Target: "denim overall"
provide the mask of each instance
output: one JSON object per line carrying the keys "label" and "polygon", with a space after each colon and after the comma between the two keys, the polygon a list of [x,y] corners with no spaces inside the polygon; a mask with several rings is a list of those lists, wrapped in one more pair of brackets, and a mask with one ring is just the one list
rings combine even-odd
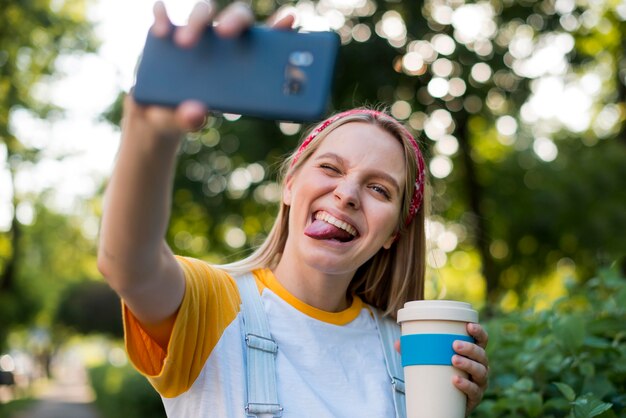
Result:
{"label": "denim overall", "polygon": [[[264,418],[277,418],[282,416],[282,408],[278,398],[276,379],[276,366],[275,361],[278,347],[270,334],[268,321],[262,305],[261,299],[253,273],[249,273],[236,277],[237,283],[242,301],[241,309],[243,320],[243,324],[246,378],[247,400],[245,407],[245,417]],[[390,380],[390,388],[393,392],[394,404],[397,418],[406,418],[404,383],[404,378],[400,355],[395,351],[394,342],[400,339],[400,329],[392,319],[382,317],[376,308],[372,308],[384,354],[387,372]]]}

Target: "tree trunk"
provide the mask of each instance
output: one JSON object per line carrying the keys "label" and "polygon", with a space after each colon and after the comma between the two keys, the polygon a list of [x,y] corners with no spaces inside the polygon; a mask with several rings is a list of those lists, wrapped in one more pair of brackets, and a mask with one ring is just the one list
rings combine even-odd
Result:
{"label": "tree trunk", "polygon": [[[622,110],[626,105],[626,79],[624,79],[624,74],[626,71],[626,64],[623,63],[626,59],[626,54],[623,52],[626,51],[626,38],[623,38],[620,52],[616,58],[617,66],[615,69],[615,77],[617,78],[618,98],[617,102],[622,106]],[[624,145],[626,145],[626,121],[622,118],[617,136],[617,139]],[[626,25],[622,25],[622,27],[626,27]]]}
{"label": "tree trunk", "polygon": [[493,258],[489,249],[491,241],[489,230],[489,222],[482,210],[481,205],[484,195],[484,191],[477,178],[476,164],[472,157],[472,147],[470,141],[470,133],[467,125],[468,119],[468,115],[464,113],[459,113],[455,119],[457,125],[456,131],[460,146],[462,160],[465,174],[462,179],[467,193],[467,199],[472,222],[473,233],[475,238],[475,245],[479,252],[481,260],[481,270],[486,282],[486,294],[488,305],[491,305],[497,302],[498,294],[498,278]]}
{"label": "tree trunk", "polygon": [[17,258],[18,249],[21,233],[20,226],[15,214],[14,214],[12,219],[11,228],[9,232],[12,252],[10,257],[7,261],[3,272],[0,279],[0,293],[10,293],[14,288],[17,269]]}
{"label": "tree trunk", "polygon": [[0,277],[0,293],[9,293],[14,289],[17,270],[17,265],[19,248],[21,236],[21,226],[17,218],[17,207],[18,203],[15,185],[15,171],[11,164],[10,157],[12,154],[10,149],[7,145],[8,162],[10,182],[13,193],[12,201],[13,211],[10,230],[8,231],[10,242],[11,254]]}

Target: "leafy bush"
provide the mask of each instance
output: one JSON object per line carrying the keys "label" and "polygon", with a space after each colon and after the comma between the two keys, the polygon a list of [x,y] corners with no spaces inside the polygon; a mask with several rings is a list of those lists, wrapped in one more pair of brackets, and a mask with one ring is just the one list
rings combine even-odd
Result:
{"label": "leafy bush", "polygon": [[92,386],[96,394],[96,406],[101,412],[104,418],[135,418],[139,417],[154,418],[165,418],[166,416],[160,397],[150,385],[146,379],[130,366],[116,367],[107,364],[89,369]]}
{"label": "leafy bush", "polygon": [[9,418],[19,416],[24,416],[22,414],[27,410],[35,404],[35,400],[31,398],[24,398],[11,401],[4,403],[0,402],[0,418]]}
{"label": "leafy bush", "polygon": [[557,301],[549,311],[534,312],[520,312],[499,316],[485,323],[490,335],[488,351],[490,362],[490,386],[474,416],[480,418],[504,417],[508,418],[527,417],[557,418],[626,417],[626,280],[614,269],[603,271],[595,278],[581,285],[568,284],[568,296]]}

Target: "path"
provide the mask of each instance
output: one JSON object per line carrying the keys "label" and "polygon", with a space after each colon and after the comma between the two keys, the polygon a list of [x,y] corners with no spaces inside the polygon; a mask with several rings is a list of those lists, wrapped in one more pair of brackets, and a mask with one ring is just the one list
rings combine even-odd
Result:
{"label": "path", "polygon": [[100,418],[93,404],[94,396],[92,390],[87,381],[84,370],[66,370],[62,373],[57,373],[57,377],[51,381],[36,397],[37,401],[34,405],[25,411],[18,413],[10,418]]}

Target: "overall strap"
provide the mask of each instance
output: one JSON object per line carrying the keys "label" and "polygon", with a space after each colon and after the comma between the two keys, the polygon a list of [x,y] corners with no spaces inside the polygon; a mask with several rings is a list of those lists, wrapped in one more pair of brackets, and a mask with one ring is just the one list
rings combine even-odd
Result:
{"label": "overall strap", "polygon": [[261,299],[254,275],[250,273],[235,277],[242,301],[241,308],[243,318],[245,341],[247,403],[245,407],[246,417],[268,418],[281,417],[283,408],[279,405],[276,378],[276,356],[278,348],[270,333],[267,317],[262,305]]}
{"label": "overall strap", "polygon": [[382,344],[387,371],[390,378],[393,391],[394,404],[396,412],[396,418],[406,418],[405,390],[404,377],[400,354],[395,350],[394,343],[399,340],[401,335],[399,327],[395,321],[389,318],[383,317],[378,309],[372,307],[371,309],[379,332],[379,336]]}

